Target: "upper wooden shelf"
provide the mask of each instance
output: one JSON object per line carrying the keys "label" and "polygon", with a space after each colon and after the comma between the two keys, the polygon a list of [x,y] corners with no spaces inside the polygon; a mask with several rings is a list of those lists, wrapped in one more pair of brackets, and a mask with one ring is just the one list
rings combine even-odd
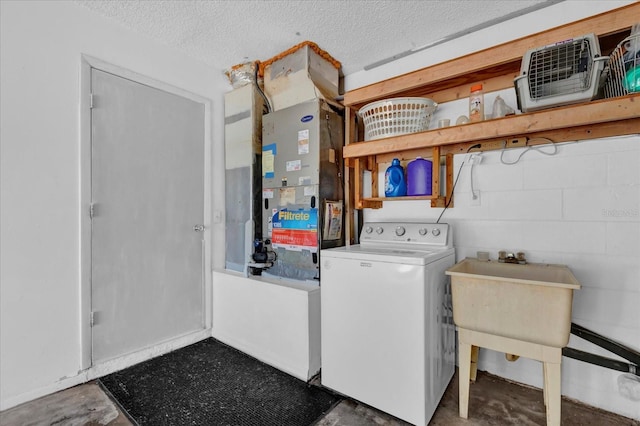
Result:
{"label": "upper wooden shelf", "polygon": [[485,93],[513,87],[513,79],[519,72],[522,57],[527,50],[590,33],[594,33],[599,37],[602,53],[607,54],[614,48],[622,33],[629,30],[635,23],[640,22],[640,1],[629,5],[545,31],[511,41],[457,58],[347,92],[344,97],[344,105],[357,110],[369,102],[392,97],[427,96],[439,103],[468,97],[468,86],[474,83],[483,82]]}

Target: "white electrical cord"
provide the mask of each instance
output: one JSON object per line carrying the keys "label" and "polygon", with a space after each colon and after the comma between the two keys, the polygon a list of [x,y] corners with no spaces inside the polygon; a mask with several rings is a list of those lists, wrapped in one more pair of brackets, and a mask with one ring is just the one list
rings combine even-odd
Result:
{"label": "white electrical cord", "polygon": [[453,196],[457,182],[464,165],[467,160],[469,156],[469,151],[472,149],[476,148],[480,148],[481,146],[479,143],[468,148],[466,157],[465,158],[459,168],[454,181],[449,198],[446,204],[438,218],[436,222],[437,223],[439,223],[444,213],[448,208],[450,203],[453,198]]}
{"label": "white electrical cord", "polygon": [[500,159],[501,163],[505,165],[514,165],[518,163],[521,159],[528,151],[533,150],[545,155],[552,156],[557,154],[557,146],[552,140],[545,138],[534,138],[529,141],[541,140],[552,144],[553,148],[553,152],[546,152],[541,149],[542,147],[533,146],[529,146],[524,150],[520,154],[515,161],[511,162],[506,162],[504,159],[504,154],[506,150],[506,142],[504,142],[503,148],[501,152]]}
{"label": "white electrical cord", "polygon": [[473,171],[475,166],[479,161],[474,160],[474,156],[476,156],[476,160],[479,156],[480,158],[481,153],[477,153],[472,155],[471,159],[472,159],[471,163],[470,172],[470,184],[472,196],[473,200],[476,200],[478,197],[475,191],[474,186],[473,175]]}

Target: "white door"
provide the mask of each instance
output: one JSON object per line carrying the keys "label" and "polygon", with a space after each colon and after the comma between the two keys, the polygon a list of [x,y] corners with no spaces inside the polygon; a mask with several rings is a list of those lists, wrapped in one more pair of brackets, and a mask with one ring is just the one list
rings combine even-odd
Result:
{"label": "white door", "polygon": [[92,204],[91,263],[92,359],[94,363],[130,353],[205,327],[204,312],[203,234],[204,200],[204,104],[92,68],[91,73],[91,90],[93,94],[93,107],[91,111],[91,196]]}

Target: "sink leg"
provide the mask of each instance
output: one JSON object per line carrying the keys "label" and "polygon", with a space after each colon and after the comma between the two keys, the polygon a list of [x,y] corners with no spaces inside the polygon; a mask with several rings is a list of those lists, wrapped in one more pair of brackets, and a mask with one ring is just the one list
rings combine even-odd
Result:
{"label": "sink leg", "polygon": [[468,413],[469,391],[471,375],[471,358],[472,346],[459,340],[459,416],[462,418],[468,418]]}
{"label": "sink leg", "polygon": [[480,347],[478,346],[473,346],[472,344],[471,349],[471,361],[470,380],[475,383],[477,376],[477,367],[479,355],[479,351]]}
{"label": "sink leg", "polygon": [[547,421],[547,426],[559,426],[561,419],[561,363],[556,363],[544,362],[544,390],[546,407]]}

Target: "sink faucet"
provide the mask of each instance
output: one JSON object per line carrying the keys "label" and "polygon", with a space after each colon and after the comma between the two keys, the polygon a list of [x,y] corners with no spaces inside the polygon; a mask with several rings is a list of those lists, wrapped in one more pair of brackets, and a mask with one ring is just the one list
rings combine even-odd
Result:
{"label": "sink faucet", "polygon": [[508,253],[505,251],[499,251],[498,261],[502,263],[527,264],[524,252],[517,252],[517,254],[512,253]]}

